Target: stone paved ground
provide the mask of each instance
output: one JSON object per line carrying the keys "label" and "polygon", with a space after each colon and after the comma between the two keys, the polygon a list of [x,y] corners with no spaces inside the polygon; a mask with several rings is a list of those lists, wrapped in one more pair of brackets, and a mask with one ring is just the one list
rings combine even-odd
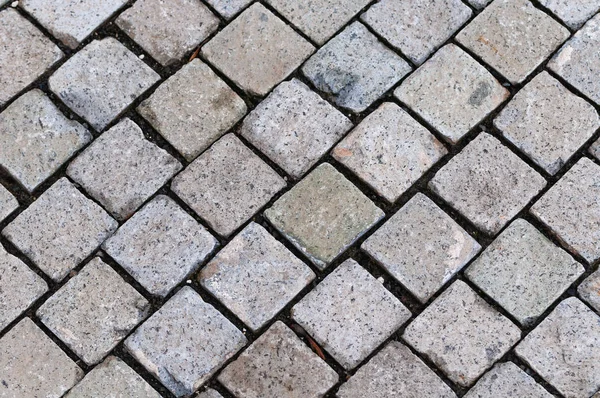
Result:
{"label": "stone paved ground", "polygon": [[81,398],[405,398],[600,398],[600,0],[0,0],[0,398],[58,397]]}

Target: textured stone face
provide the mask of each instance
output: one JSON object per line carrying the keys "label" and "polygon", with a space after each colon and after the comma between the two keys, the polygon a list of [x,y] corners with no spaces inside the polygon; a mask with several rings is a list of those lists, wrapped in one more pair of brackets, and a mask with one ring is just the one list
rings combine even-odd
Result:
{"label": "textured stone face", "polygon": [[272,326],[247,349],[218,376],[218,380],[238,398],[315,398],[322,397],[338,380],[338,374],[314,353],[283,323],[279,321]]}
{"label": "textured stone face", "polygon": [[594,0],[580,0],[575,2],[568,0],[540,0],[540,4],[547,8],[571,28],[578,29],[597,12],[600,11],[600,3]]}
{"label": "textured stone face", "polygon": [[390,202],[394,202],[431,167],[447,153],[446,148],[430,132],[394,103],[384,103],[375,111],[368,116],[344,139],[336,146],[332,153],[333,157],[349,169],[378,193]]}
{"label": "textured stone face", "polygon": [[457,35],[456,40],[482,58],[484,62],[495,69],[513,84],[522,82],[530,74],[561,44],[569,37],[569,31],[545,13],[537,8],[528,0],[497,0],[491,4]]}
{"label": "textured stone face", "polygon": [[142,131],[137,124],[126,118],[104,133],[98,138],[70,164],[66,173],[117,218],[122,220],[128,217],[175,174],[182,168],[181,164],[173,157],[164,150],[145,139]]}
{"label": "textured stone face", "polygon": [[546,186],[546,180],[536,172],[496,139],[487,133],[481,133],[478,137],[467,145],[463,150],[442,168],[428,184],[431,189],[467,218],[477,227],[488,235],[495,235],[505,225],[537,194]]}
{"label": "textured stone face", "polygon": [[207,60],[232,80],[238,86],[253,95],[264,96],[276,85],[290,74],[314,51],[314,47],[277,17],[259,3],[255,3],[246,10],[202,48],[202,53]]}
{"label": "textured stone face", "polygon": [[62,178],[41,195],[37,200],[18,216],[2,231],[2,235],[8,239],[43,271],[55,281],[61,281],[67,274],[71,270],[87,257],[109,236],[116,230],[118,224],[100,206],[88,199],[71,184],[66,178]]}
{"label": "textured stone face", "polygon": [[321,91],[330,97],[336,104],[353,112],[362,112],[402,78],[411,71],[411,67],[403,59],[381,43],[366,27],[358,22],[354,22],[331,40],[306,62],[302,68],[303,74]]}
{"label": "textured stone face", "polygon": [[430,59],[405,80],[399,88],[395,90],[394,95],[422,117],[444,136],[450,143],[456,143],[467,133],[503,102],[509,95],[508,91],[480,64],[458,47],[452,44],[448,44],[440,50]]}
{"label": "textured stone face", "polygon": [[366,364],[359,369],[346,383],[341,386],[337,394],[338,398],[387,398],[396,396],[406,398],[434,397],[439,398],[456,398],[455,394],[442,380],[405,346],[398,342],[392,341]]}
{"label": "textured stone face", "polygon": [[314,272],[273,237],[262,227],[255,223],[251,223],[242,231],[201,270],[199,277],[199,283],[253,330],[259,329],[271,319],[292,299],[315,278]]}
{"label": "textured stone face", "polygon": [[477,9],[482,9],[488,5],[492,0],[467,0],[467,2]]}
{"label": "textured stone face", "polygon": [[481,246],[453,220],[424,195],[419,193],[408,202],[380,228],[362,244],[362,248],[420,301],[426,302],[480,251]]}
{"label": "textured stone face", "polygon": [[292,308],[291,316],[299,324],[339,363],[346,369],[354,368],[410,318],[410,311],[378,281],[354,260],[350,259],[344,262]]}
{"label": "textured stone face", "polygon": [[0,114],[0,139],[3,143],[0,147],[0,165],[4,168],[30,192],[51,175],[77,151],[92,140],[92,136],[85,128],[75,121],[67,119],[41,90],[33,89],[16,100]]}
{"label": "textured stone face", "polygon": [[226,19],[231,19],[239,12],[245,7],[250,4],[254,0],[205,0],[210,5]]}
{"label": "textured stone face", "polygon": [[219,20],[205,5],[196,0],[138,0],[133,6],[122,13],[116,21],[117,25],[130,37],[155,59],[161,64],[166,65],[179,61],[188,52],[192,50],[218,28]]}
{"label": "textured stone face", "polygon": [[596,271],[584,280],[579,286],[577,290],[581,299],[591,305],[595,310],[600,312],[600,271]]}
{"label": "textured stone face", "polygon": [[285,187],[286,183],[281,177],[232,134],[228,134],[215,143],[210,149],[206,151],[173,180],[171,189],[181,198],[220,235],[228,236],[255,214],[262,207],[279,191]]}
{"label": "textured stone face", "polygon": [[320,97],[299,80],[295,79],[288,82],[283,82],[245,118],[240,133],[249,141],[294,178],[301,178],[352,126],[351,121],[326,101]]}
{"label": "textured stone face", "polygon": [[528,398],[551,398],[554,396],[549,393],[530,376],[511,362],[506,362],[497,364],[479,380],[475,386],[463,397],[468,398],[510,397]]}
{"label": "textured stone face", "polygon": [[18,208],[19,204],[15,197],[3,186],[0,183],[0,222],[2,221]]}
{"label": "textured stone face", "polygon": [[209,388],[205,391],[199,394],[197,398],[223,398],[221,394],[214,390]]}
{"label": "textured stone face", "polygon": [[93,41],[63,64],[49,79],[50,89],[68,106],[76,113],[85,119],[97,130],[102,130],[117,117],[138,97],[159,80],[160,76],[118,41],[111,37]]}
{"label": "textured stone face", "polygon": [[318,267],[323,269],[349,246],[382,218],[385,214],[329,163],[324,163],[318,167],[278,200],[273,206],[264,212],[265,217],[295,246],[300,250]]}
{"label": "textured stone face", "polygon": [[0,107],[35,80],[63,57],[62,51],[47,38],[32,24],[20,15],[16,10],[6,9],[0,12]]}

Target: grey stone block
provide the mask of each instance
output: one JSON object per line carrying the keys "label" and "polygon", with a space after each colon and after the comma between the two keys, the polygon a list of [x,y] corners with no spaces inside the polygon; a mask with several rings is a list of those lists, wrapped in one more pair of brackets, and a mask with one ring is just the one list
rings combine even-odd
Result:
{"label": "grey stone block", "polygon": [[343,252],[382,218],[385,213],[331,165],[325,163],[319,166],[289,191],[276,201],[273,206],[264,212],[265,217],[295,246],[300,250],[319,268],[323,269]]}
{"label": "grey stone block", "polygon": [[354,368],[395,332],[410,318],[411,313],[402,303],[368,272],[353,260],[349,259],[344,262],[291,309],[291,318],[302,326],[331,356],[346,369]]}
{"label": "grey stone block", "polygon": [[380,42],[366,27],[359,22],[355,22],[346,28],[326,44],[303,65],[302,72],[318,89],[330,97],[339,106],[356,113],[363,111],[390,89],[401,79],[411,71],[410,65],[399,56]]}
{"label": "grey stone block", "polygon": [[598,139],[591,145],[588,151],[589,153],[597,159],[600,160],[600,139]]}
{"label": "grey stone block", "polygon": [[217,240],[196,221],[167,196],[159,195],[136,213],[111,237],[103,243],[103,249],[113,258],[138,282],[151,294],[164,297],[178,284],[198,268],[201,262],[205,260],[218,244]]}
{"label": "grey stone block", "polygon": [[181,164],[167,152],[144,138],[143,133],[139,126],[129,119],[125,118],[98,138],[70,164],[67,170],[67,175],[80,185],[118,219],[127,219],[140,206],[182,168]]}
{"label": "grey stone block", "polygon": [[223,398],[221,394],[214,390],[209,388],[203,392],[199,393],[197,397],[195,398]]}
{"label": "grey stone block", "polygon": [[218,380],[238,398],[320,398],[338,381],[338,374],[313,352],[282,322],[278,321],[272,326],[249,347],[218,376]]}
{"label": "grey stone block", "polygon": [[484,8],[493,0],[466,0],[467,2],[477,9],[479,9],[479,10]]}
{"label": "grey stone block", "polygon": [[37,265],[40,269],[57,282],[62,280],[67,274],[94,251],[109,236],[117,229],[118,224],[100,206],[88,199],[71,184],[66,178],[61,178],[7,226],[3,229],[2,234]]}
{"label": "grey stone block", "polygon": [[578,29],[589,19],[600,10],[600,4],[595,0],[581,0],[574,2],[570,0],[540,0],[540,4],[547,8],[566,24],[573,29]]}
{"label": "grey stone block", "polygon": [[600,270],[597,270],[585,279],[578,287],[577,291],[582,300],[583,300],[593,307],[596,311],[600,312]]}
{"label": "grey stone block", "polygon": [[479,380],[475,386],[463,397],[466,398],[485,398],[502,397],[535,398],[550,398],[554,397],[541,386],[530,376],[511,362],[506,362],[497,364]]}
{"label": "grey stone block", "polygon": [[437,53],[405,80],[399,88],[395,90],[394,95],[423,118],[444,136],[447,141],[453,144],[457,142],[502,103],[509,95],[508,91],[480,64],[460,48],[453,44],[449,44],[440,49]]}
{"label": "grey stone block", "polygon": [[19,204],[15,197],[3,186],[0,183],[0,222],[2,221],[18,208]]}
{"label": "grey stone block", "polygon": [[254,1],[252,0],[205,0],[210,5],[220,14],[227,20],[231,19],[239,13],[242,9]]}
{"label": "grey stone block", "polygon": [[246,117],[240,131],[242,135],[262,152],[294,178],[300,178],[353,126],[350,120],[297,79],[282,83]]}
{"label": "grey stone block", "polygon": [[505,354],[520,340],[521,332],[518,327],[490,306],[462,281],[457,280],[414,320],[406,329],[402,338],[415,349],[425,355],[455,383],[464,387],[470,386],[489,368]]}
{"label": "grey stone block", "polygon": [[546,180],[492,136],[486,133],[481,133],[439,171],[429,183],[429,188],[469,220],[478,228],[488,235],[495,235],[527,205],[529,201],[545,187]]}
{"label": "grey stone block", "polygon": [[232,233],[256,213],[279,191],[286,186],[286,182],[272,169],[248,148],[233,134],[229,134],[223,137],[199,157],[172,181],[171,189],[182,199],[220,235],[228,236]]}

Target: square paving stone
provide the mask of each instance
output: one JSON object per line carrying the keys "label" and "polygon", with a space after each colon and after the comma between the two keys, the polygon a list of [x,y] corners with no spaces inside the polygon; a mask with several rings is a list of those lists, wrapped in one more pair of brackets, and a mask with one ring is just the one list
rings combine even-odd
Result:
{"label": "square paving stone", "polygon": [[456,36],[456,40],[481,58],[513,84],[521,83],[530,74],[561,44],[571,35],[568,30],[542,11],[538,9],[528,0],[496,0],[482,12],[465,28]]}
{"label": "square paving stone", "polygon": [[510,350],[512,346],[520,340],[521,330],[509,320],[490,306],[467,285],[458,279],[414,320],[406,329],[402,338],[416,350],[425,355],[455,383],[463,387],[469,387],[490,367]]}
{"label": "square paving stone", "polygon": [[205,64],[198,59],[194,59],[162,84],[148,99],[141,103],[137,110],[166,140],[190,162],[195,158],[228,130],[246,114],[247,108],[245,102]]}
{"label": "square paving stone", "polygon": [[470,235],[428,198],[422,193],[418,193],[409,201],[380,228],[363,243],[361,248],[424,304],[481,250],[481,246]]}
{"label": "square paving stone", "polygon": [[150,308],[149,302],[119,276],[112,268],[96,257],[87,264],[76,276],[71,279],[39,308],[36,314],[44,324],[87,364],[92,365],[99,362],[139,323],[148,315]]}
{"label": "square paving stone", "polygon": [[207,60],[228,77],[239,87],[253,95],[264,96],[276,85],[293,72],[314,50],[313,46],[271,12],[259,3],[255,3],[221,31],[202,48],[202,54]]}
{"label": "square paving stone", "polygon": [[0,222],[2,221],[18,208],[19,204],[15,197],[3,186],[0,183]]}
{"label": "square paving stone", "polygon": [[101,243],[117,229],[118,223],[99,206],[91,200],[87,199],[79,190],[64,177],[55,183],[24,211],[15,218],[8,226],[3,229],[2,234],[41,269],[56,282],[60,281],[74,268],[100,246]]}
{"label": "square paving stone", "polygon": [[49,79],[49,87],[64,103],[76,113],[85,119],[97,130],[102,130],[117,117],[138,97],[160,79],[159,75],[155,72],[122,44],[112,37],[93,41],[63,64]]}
{"label": "square paving stone", "polygon": [[117,18],[116,23],[125,33],[162,65],[168,65],[178,61],[197,46],[216,30],[219,24],[219,19],[201,2],[197,0],[138,0],[133,6],[125,11]]}
{"label": "square paving stone", "polygon": [[363,8],[369,4],[370,0],[267,0],[267,2],[285,17],[289,21],[319,45],[322,45],[357,14]]}
{"label": "square paving stone", "polygon": [[278,321],[271,327],[249,347],[218,376],[218,381],[222,384],[238,398],[320,398],[338,382],[338,374],[313,352],[282,322]]}
{"label": "square paving stone", "polygon": [[190,395],[209,379],[222,365],[246,344],[246,339],[242,333],[212,306],[204,302],[198,294],[190,287],[184,287],[167,302],[159,311],[154,314],[125,341],[125,346],[129,353],[177,397]]}
{"label": "square paving stone", "polygon": [[234,134],[229,134],[223,137],[199,157],[174,179],[170,188],[182,199],[220,235],[228,236],[254,215],[278,192],[286,186],[286,182],[261,159],[248,148]]}
{"label": "square paving stone", "polygon": [[547,181],[494,137],[486,133],[481,133],[439,171],[429,183],[429,188],[485,233],[489,235],[495,235],[545,187]]}
{"label": "square paving stone", "polygon": [[83,41],[95,30],[128,2],[127,0],[111,0],[93,1],[71,0],[62,0],[58,2],[51,0],[20,0],[18,5],[22,8],[34,18],[55,37],[61,41],[66,45],[74,49]]}
{"label": "square paving stone", "polygon": [[493,0],[465,0],[474,7],[479,10],[484,8]]}
{"label": "square paving stone", "polygon": [[380,220],[385,213],[331,165],[325,162],[314,170],[294,187],[275,202],[273,206],[264,212],[265,217],[276,228],[295,246],[300,250],[319,268],[323,269]]}
{"label": "square paving stone", "polygon": [[8,8],[0,12],[0,107],[29,85],[63,57],[62,51],[46,37],[32,24],[13,9]]}
{"label": "square paving stone", "polygon": [[428,170],[438,161],[448,153],[444,145],[435,138],[431,133],[397,105],[393,103],[386,102],[368,116],[344,139],[335,148],[332,154],[334,158],[348,168],[361,179],[389,202],[394,202],[420,178]]}
{"label": "square paving stone", "polygon": [[103,243],[103,249],[122,266],[125,270],[151,294],[164,297],[178,284],[199,267],[200,263],[205,260],[218,244],[217,240],[200,224],[167,196],[159,195],[137,212],[112,236]]}
{"label": "square paving stone", "polygon": [[439,47],[451,37],[472,15],[472,10],[460,0],[411,0],[407,1],[383,0],[370,7],[368,11],[362,15],[361,19],[379,34],[416,64],[421,64]]}
{"label": "square paving stone", "polygon": [[550,174],[555,175],[571,157],[594,133],[600,126],[600,119],[594,107],[583,99],[573,94],[558,81],[544,71],[538,75],[513,97],[511,101],[494,120],[494,125],[502,132],[505,137],[522,151],[537,164]]}
{"label": "square paving stone", "polygon": [[203,392],[199,393],[197,397],[195,398],[223,398],[223,397],[220,393],[215,390],[208,388]]}
{"label": "square paving stone", "polygon": [[226,19],[231,19],[241,11],[245,7],[255,0],[205,0],[210,5],[221,15]]}
{"label": "square paving stone", "polygon": [[19,259],[5,251],[0,244],[0,332],[33,304],[39,298],[48,291],[48,286],[46,282]]}
{"label": "square paving stone", "polygon": [[69,391],[65,398],[96,398],[100,397],[115,398],[161,398],[161,395],[157,392],[140,376],[124,362],[117,357],[109,356],[103,363],[97,366],[90,372],[86,375],[82,381]]}
{"label": "square paving stone", "polygon": [[531,208],[531,213],[551,230],[572,252],[580,255],[591,264],[600,258],[600,203],[597,198],[600,193],[600,167],[587,158],[582,158],[547,192]]}
{"label": "square paving stone", "polygon": [[465,273],[468,278],[513,316],[523,325],[530,325],[574,282],[584,273],[585,269],[566,252],[555,245],[535,228],[525,220],[517,219],[500,234],[467,269]]}
{"label": "square paving stone", "polygon": [[80,149],[92,140],[92,136],[88,130],[75,121],[71,120],[64,116],[48,97],[41,90],[35,89],[28,92],[17,99],[0,114],[0,139],[4,142],[0,149],[0,165],[6,170],[30,192],[32,191],[55,172]]}
{"label": "square paving stone", "polygon": [[302,72],[318,89],[330,97],[339,106],[356,113],[364,111],[375,101],[412,70],[410,65],[390,49],[383,44],[361,23],[355,22],[345,29],[326,44],[302,66]]}
{"label": "square paving stone", "polygon": [[307,172],[353,125],[349,119],[296,78],[288,82],[283,82],[245,118],[241,128],[241,134],[245,138],[293,177],[298,179]]}
{"label": "square paving stone", "polygon": [[576,1],[568,0],[540,0],[539,3],[548,9],[572,29],[578,29],[589,19],[600,10],[600,3],[596,0],[580,0]]}
{"label": "square paving stone", "polygon": [[98,138],[67,167],[67,175],[80,185],[118,219],[127,219],[140,206],[183,167],[174,157],[145,138],[139,126],[129,119],[125,118]]}
{"label": "square paving stone", "polygon": [[524,361],[538,374],[565,396],[571,398],[584,398],[593,395],[600,387],[600,317],[576,298],[572,297],[562,302],[530,333],[524,339],[515,349],[516,354]]}
{"label": "square paving stone", "polygon": [[349,259],[344,262],[330,274],[298,303],[291,310],[291,318],[302,326],[331,356],[346,369],[353,369],[394,333],[410,318],[411,313],[402,303],[368,272],[353,260]]}
{"label": "square paving stone", "polygon": [[454,392],[430,369],[404,345],[396,341],[391,341],[388,345],[355,373],[339,390],[335,396],[342,398],[388,398],[392,397],[413,398],[432,397],[439,398],[456,398]]}
{"label": "square paving stone", "polygon": [[582,300],[583,300],[593,307],[596,311],[600,312],[600,270],[597,270],[584,280],[578,287],[577,291]]}
{"label": "square paving stone", "polygon": [[430,59],[405,80],[399,88],[395,90],[394,95],[401,101],[418,114],[442,134],[447,141],[454,144],[499,106],[509,95],[508,91],[480,64],[461,49],[453,44],[448,44],[440,50]]}
{"label": "square paving stone", "polygon": [[600,53],[598,49],[600,46],[600,14],[587,22],[555,55],[546,66],[564,79],[570,84],[597,104],[600,104],[600,79],[596,79],[600,73]]}
{"label": "square paving stone", "polygon": [[316,277],[313,271],[267,232],[262,226],[252,222],[243,230],[201,270],[199,277],[200,284],[254,331],[261,328],[279,312],[291,300]]}
{"label": "square paving stone", "polygon": [[54,398],[60,397],[80,380],[83,376],[83,371],[37,326],[29,318],[25,318],[0,339],[0,369],[2,369],[2,385],[1,396],[8,398],[38,398],[43,397]]}
{"label": "square paving stone", "polygon": [[504,397],[527,398],[550,398],[555,397],[549,393],[530,376],[517,366],[511,362],[497,363],[489,372],[485,374],[469,392],[463,398],[485,398]]}

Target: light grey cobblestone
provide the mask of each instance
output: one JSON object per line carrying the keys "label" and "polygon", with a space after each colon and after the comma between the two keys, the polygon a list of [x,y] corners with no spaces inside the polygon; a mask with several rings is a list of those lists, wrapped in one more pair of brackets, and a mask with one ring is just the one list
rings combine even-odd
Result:
{"label": "light grey cobblestone", "polygon": [[255,0],[205,0],[210,5],[219,13],[226,19],[231,19],[237,14],[245,7]]}
{"label": "light grey cobblestone", "polygon": [[511,362],[506,362],[497,364],[479,380],[475,386],[463,397],[466,398],[491,398],[498,397],[533,398],[550,398],[554,397],[541,386],[530,376]]}
{"label": "light grey cobblestone", "polygon": [[0,184],[0,222],[2,221],[16,210],[20,206],[17,200],[4,186]]}
{"label": "light grey cobblestone", "polygon": [[205,391],[200,393],[196,398],[223,398],[221,394],[215,390],[209,388]]}
{"label": "light grey cobblestone", "polygon": [[594,0],[580,0],[576,2],[569,0],[540,0],[540,4],[547,8],[566,24],[573,29],[578,29],[589,19],[600,10],[600,3]]}
{"label": "light grey cobblestone", "polygon": [[585,279],[578,287],[577,291],[582,300],[583,300],[593,307],[597,312],[600,312],[600,270],[597,270]]}
{"label": "light grey cobblestone", "polygon": [[479,10],[484,8],[493,0],[467,0],[467,2],[477,9]]}

